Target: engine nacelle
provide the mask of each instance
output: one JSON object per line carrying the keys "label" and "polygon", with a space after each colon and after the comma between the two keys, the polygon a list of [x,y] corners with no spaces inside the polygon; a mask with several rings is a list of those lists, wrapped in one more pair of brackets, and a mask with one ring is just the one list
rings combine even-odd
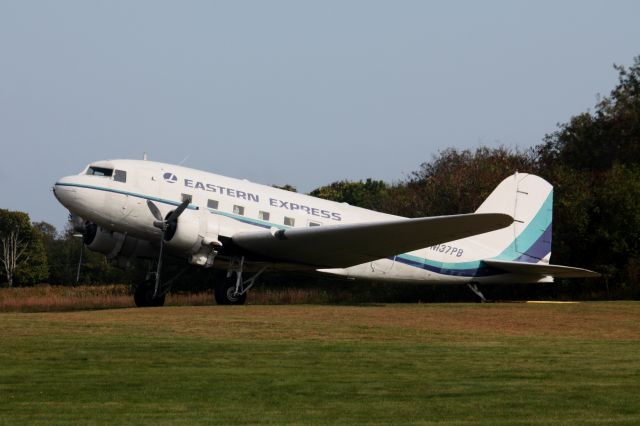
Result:
{"label": "engine nacelle", "polygon": [[84,228],[83,239],[84,243],[90,250],[104,254],[110,259],[117,256],[125,258],[136,257],[156,257],[157,250],[147,241],[136,238],[117,232],[113,232],[103,228],[93,223],[87,223]]}
{"label": "engine nacelle", "polygon": [[83,242],[90,250],[104,254],[108,254],[115,248],[117,241],[117,236],[114,236],[114,233],[103,228],[93,223],[86,223],[83,235]]}
{"label": "engine nacelle", "polygon": [[189,263],[207,267],[212,267],[214,258],[217,253],[216,249],[222,246],[218,239],[218,224],[207,211],[186,211],[178,218],[177,222],[169,226],[165,234],[165,245],[173,251],[189,256]]}
{"label": "engine nacelle", "polygon": [[166,245],[175,251],[179,252],[190,253],[199,247],[202,237],[200,234],[200,222],[196,214],[190,214],[191,212],[185,211],[176,223],[171,224],[166,231],[164,238]]}

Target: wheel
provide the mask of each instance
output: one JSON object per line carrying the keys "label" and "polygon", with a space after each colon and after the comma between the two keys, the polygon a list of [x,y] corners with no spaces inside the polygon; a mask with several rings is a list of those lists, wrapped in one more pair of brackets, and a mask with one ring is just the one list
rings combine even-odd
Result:
{"label": "wheel", "polygon": [[235,295],[236,279],[235,277],[231,277],[216,283],[214,291],[215,300],[218,305],[243,305],[246,301],[247,293],[240,295]]}
{"label": "wheel", "polygon": [[153,296],[155,287],[155,283],[150,281],[145,281],[137,286],[135,290],[134,297],[134,301],[137,307],[156,307],[163,306],[165,302],[165,295],[160,296],[155,298]]}

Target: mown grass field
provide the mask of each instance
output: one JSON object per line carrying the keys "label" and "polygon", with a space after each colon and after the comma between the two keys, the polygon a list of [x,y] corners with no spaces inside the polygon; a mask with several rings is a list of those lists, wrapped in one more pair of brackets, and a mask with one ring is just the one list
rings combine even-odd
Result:
{"label": "mown grass field", "polygon": [[37,313],[0,313],[0,424],[54,424],[129,423],[187,424],[420,424],[438,422],[474,424],[580,424],[596,422],[640,425],[640,302],[614,302],[558,305],[500,304],[445,304],[362,306],[258,306],[228,307],[208,306]]}

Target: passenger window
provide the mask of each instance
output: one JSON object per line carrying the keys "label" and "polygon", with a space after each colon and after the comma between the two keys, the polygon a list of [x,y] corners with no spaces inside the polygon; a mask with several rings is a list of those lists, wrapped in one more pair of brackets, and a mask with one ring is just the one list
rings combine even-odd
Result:
{"label": "passenger window", "polygon": [[284,225],[293,227],[295,223],[295,219],[290,217],[284,217]]}
{"label": "passenger window", "polygon": [[309,228],[310,227],[320,226],[321,224],[321,223],[313,221],[309,221],[308,226],[309,224]]}
{"label": "passenger window", "polygon": [[233,212],[234,214],[243,216],[244,214],[244,208],[243,206],[235,205],[233,207]]}
{"label": "passenger window", "polygon": [[114,172],[114,181],[126,183],[127,174],[126,171],[118,170],[116,169]]}
{"label": "passenger window", "polygon": [[268,212],[263,211],[259,211],[259,219],[265,221],[269,221],[270,215],[270,213]]}
{"label": "passenger window", "polygon": [[219,202],[216,200],[209,199],[207,203],[207,206],[208,208],[217,210],[219,206]]}
{"label": "passenger window", "polygon": [[87,171],[87,175],[93,175],[98,176],[111,177],[113,173],[113,169],[98,167],[90,166]]}

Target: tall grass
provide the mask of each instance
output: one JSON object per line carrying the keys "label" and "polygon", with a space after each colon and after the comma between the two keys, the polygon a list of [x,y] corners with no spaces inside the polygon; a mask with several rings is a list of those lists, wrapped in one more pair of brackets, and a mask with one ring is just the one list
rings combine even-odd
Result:
{"label": "tall grass", "polygon": [[16,288],[0,288],[0,311],[7,312],[27,312],[106,308],[127,307],[133,306],[133,302],[129,287],[122,285],[81,286],[73,287],[42,285],[32,287]]}
{"label": "tall grass", "polygon": [[[270,282],[254,287],[248,294],[247,303],[256,305],[303,304],[360,304],[393,303],[447,302],[476,302],[476,298],[470,291],[452,286],[425,286],[394,284],[328,282],[308,284],[301,280],[297,284]],[[108,285],[54,286],[43,284],[32,287],[14,288],[0,288],[0,312],[32,312],[119,308],[133,307],[133,288],[127,284]],[[198,290],[184,291],[177,287],[167,295],[165,304],[176,306],[215,304],[212,288],[202,288]],[[491,288],[483,288],[487,297],[491,298]],[[528,300],[521,297],[506,300]],[[546,299],[549,297],[534,297],[538,299]]]}
{"label": "tall grass", "polygon": [[[73,287],[42,285],[32,287],[18,288],[6,288],[0,289],[0,312],[37,312],[111,308],[125,308],[134,306],[132,288],[127,285],[85,285]],[[183,293],[169,294],[166,301],[167,305],[204,305],[213,303],[212,295],[206,291],[196,293]]]}
{"label": "tall grass", "polygon": [[[133,300],[133,289],[128,285],[84,285],[72,287],[42,284],[33,287],[13,288],[0,288],[0,312],[37,312],[94,309],[123,308],[135,306]],[[289,288],[276,289],[256,288],[249,293],[248,303],[264,305],[285,304],[320,304],[333,303],[343,300],[352,300],[351,296],[345,292],[328,291],[314,288]],[[215,303],[212,291],[168,293],[165,304],[176,306],[210,305]]]}

